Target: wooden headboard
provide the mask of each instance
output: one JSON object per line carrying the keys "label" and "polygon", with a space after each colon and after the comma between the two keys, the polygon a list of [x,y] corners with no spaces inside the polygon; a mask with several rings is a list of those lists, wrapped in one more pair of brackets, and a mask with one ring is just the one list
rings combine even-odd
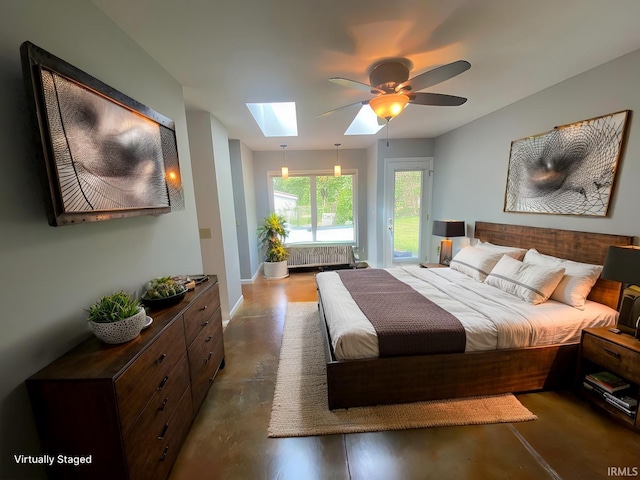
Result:
{"label": "wooden headboard", "polygon": [[[605,234],[536,227],[484,222],[475,222],[474,238],[496,244],[528,249],[533,248],[544,254],[579,262],[603,265],[607,249],[610,245],[631,245],[633,241],[633,236]],[[589,299],[616,309],[621,291],[621,284],[609,280],[599,279],[589,295]]]}

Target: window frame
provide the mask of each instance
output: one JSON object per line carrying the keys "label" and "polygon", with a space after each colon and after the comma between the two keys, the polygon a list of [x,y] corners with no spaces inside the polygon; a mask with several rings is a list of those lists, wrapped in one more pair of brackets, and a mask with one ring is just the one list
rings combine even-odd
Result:
{"label": "window frame", "polygon": [[[353,230],[353,241],[321,241],[315,240],[307,242],[285,242],[285,245],[323,245],[327,246],[334,245],[347,245],[358,246],[358,169],[342,169],[342,175],[352,175],[352,180]],[[330,169],[308,170],[292,170],[289,166],[289,177],[302,176],[314,177],[321,176],[334,176],[333,167]],[[311,182],[310,180],[310,198],[313,204],[316,208],[311,209],[312,236],[317,238],[317,205],[315,204],[316,198],[316,183],[315,179]],[[274,199],[273,178],[282,176],[280,171],[267,171],[267,177],[269,204],[269,208],[271,212],[275,211]]]}

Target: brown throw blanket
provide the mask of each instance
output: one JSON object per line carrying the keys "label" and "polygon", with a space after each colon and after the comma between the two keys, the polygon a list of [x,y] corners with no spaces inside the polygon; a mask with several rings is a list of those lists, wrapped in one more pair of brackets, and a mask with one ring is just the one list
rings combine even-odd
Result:
{"label": "brown throw blanket", "polygon": [[373,326],[378,336],[380,357],[444,353],[464,352],[466,343],[466,333],[460,321],[451,314],[419,293],[410,286],[400,281],[384,269],[363,269],[361,270],[343,270],[337,272],[356,303]]}

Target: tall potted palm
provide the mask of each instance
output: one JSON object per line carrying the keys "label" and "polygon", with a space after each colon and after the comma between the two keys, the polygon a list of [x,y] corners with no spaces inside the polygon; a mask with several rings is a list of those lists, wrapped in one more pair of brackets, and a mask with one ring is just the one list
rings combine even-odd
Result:
{"label": "tall potted palm", "polygon": [[285,221],[284,217],[275,213],[271,213],[264,218],[263,223],[258,229],[258,239],[261,245],[265,250],[264,275],[268,278],[275,279],[284,278],[288,275],[287,260],[289,254],[283,245],[283,242],[286,238],[289,232],[285,227]]}

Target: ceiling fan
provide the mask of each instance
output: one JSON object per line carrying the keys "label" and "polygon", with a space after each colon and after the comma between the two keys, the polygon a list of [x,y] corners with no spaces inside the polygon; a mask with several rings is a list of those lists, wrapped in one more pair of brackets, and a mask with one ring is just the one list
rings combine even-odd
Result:
{"label": "ceiling fan", "polygon": [[369,104],[378,117],[388,121],[403,111],[407,104],[438,106],[458,106],[463,104],[468,100],[464,97],[442,94],[421,92],[419,91],[450,79],[466,71],[471,67],[470,63],[464,60],[459,60],[436,68],[409,79],[409,73],[413,66],[412,62],[404,57],[379,60],[368,68],[369,84],[340,77],[333,77],[329,79],[333,83],[366,92],[377,96],[369,100],[364,100],[328,111],[318,116],[325,115],[341,109],[360,104],[365,105]]}

